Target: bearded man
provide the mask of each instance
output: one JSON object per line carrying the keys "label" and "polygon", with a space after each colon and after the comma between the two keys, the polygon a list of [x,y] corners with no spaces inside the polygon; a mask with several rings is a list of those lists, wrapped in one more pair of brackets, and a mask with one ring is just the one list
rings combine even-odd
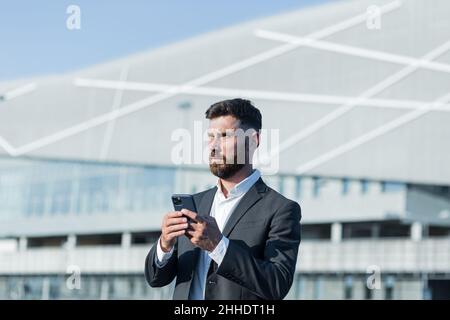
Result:
{"label": "bearded man", "polygon": [[206,117],[209,121],[209,164],[211,173],[218,178],[216,187],[193,195],[198,213],[184,209],[168,213],[163,217],[161,237],[151,249],[145,261],[145,278],[152,288],[166,286],[176,279],[173,300],[244,300],[283,299],[291,288],[295,272],[300,239],[301,210],[298,203],[288,199],[265,184],[262,179],[259,170],[253,168],[252,161],[255,150],[260,145],[262,121],[261,113],[250,101],[242,99],[233,99],[215,103],[206,110]]}

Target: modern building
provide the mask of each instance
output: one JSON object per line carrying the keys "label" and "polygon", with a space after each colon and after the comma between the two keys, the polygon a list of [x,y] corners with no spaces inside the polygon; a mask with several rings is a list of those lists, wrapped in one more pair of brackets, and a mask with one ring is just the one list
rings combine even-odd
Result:
{"label": "modern building", "polygon": [[445,0],[364,1],[333,2],[220,30],[162,48],[67,74],[0,83],[0,299],[170,299],[172,286],[155,290],[146,284],[143,274],[145,256],[159,236],[162,215],[171,209],[170,196],[174,192],[195,193],[216,184],[206,165],[197,161],[195,152],[184,156],[191,161],[180,163],[176,161],[177,132],[190,133],[192,150],[201,145],[202,130],[207,124],[203,113],[212,102],[237,96],[251,99],[263,113],[263,127],[269,131],[263,137],[274,156],[269,165],[261,166],[265,181],[276,190],[299,202],[302,208],[302,236],[295,280],[287,299],[450,299],[450,153],[447,142],[450,138],[450,37],[449,2]]}

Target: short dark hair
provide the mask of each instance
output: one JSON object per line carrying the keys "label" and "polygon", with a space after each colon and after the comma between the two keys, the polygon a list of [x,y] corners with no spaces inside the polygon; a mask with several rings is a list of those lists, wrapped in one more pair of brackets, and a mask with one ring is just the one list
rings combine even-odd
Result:
{"label": "short dark hair", "polygon": [[262,117],[261,113],[251,102],[251,101],[239,98],[234,99],[226,100],[215,103],[208,108],[205,114],[207,119],[213,119],[222,116],[230,115],[241,121],[241,127],[246,127],[254,129],[257,131],[260,131],[262,124]]}

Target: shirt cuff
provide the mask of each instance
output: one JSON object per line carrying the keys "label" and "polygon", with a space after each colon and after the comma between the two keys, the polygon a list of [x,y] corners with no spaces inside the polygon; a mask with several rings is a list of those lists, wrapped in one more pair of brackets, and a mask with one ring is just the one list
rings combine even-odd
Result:
{"label": "shirt cuff", "polygon": [[174,249],[172,246],[172,249],[168,252],[164,252],[161,247],[161,242],[160,244],[161,239],[159,237],[157,244],[156,255],[155,260],[156,266],[160,268],[164,266],[170,258],[172,255]]}
{"label": "shirt cuff", "polygon": [[216,247],[212,252],[208,252],[209,257],[216,262],[219,267],[226,253],[229,243],[229,239],[224,236],[222,236],[222,238],[219,243]]}

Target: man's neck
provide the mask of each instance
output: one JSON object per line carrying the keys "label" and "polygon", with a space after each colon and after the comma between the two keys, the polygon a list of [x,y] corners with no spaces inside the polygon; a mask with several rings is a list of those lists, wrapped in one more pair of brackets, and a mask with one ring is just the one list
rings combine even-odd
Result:
{"label": "man's neck", "polygon": [[253,169],[251,165],[246,165],[240,170],[233,175],[233,176],[226,179],[219,179],[222,188],[222,192],[226,198],[228,198],[229,192],[239,183],[248,177],[253,173]]}

